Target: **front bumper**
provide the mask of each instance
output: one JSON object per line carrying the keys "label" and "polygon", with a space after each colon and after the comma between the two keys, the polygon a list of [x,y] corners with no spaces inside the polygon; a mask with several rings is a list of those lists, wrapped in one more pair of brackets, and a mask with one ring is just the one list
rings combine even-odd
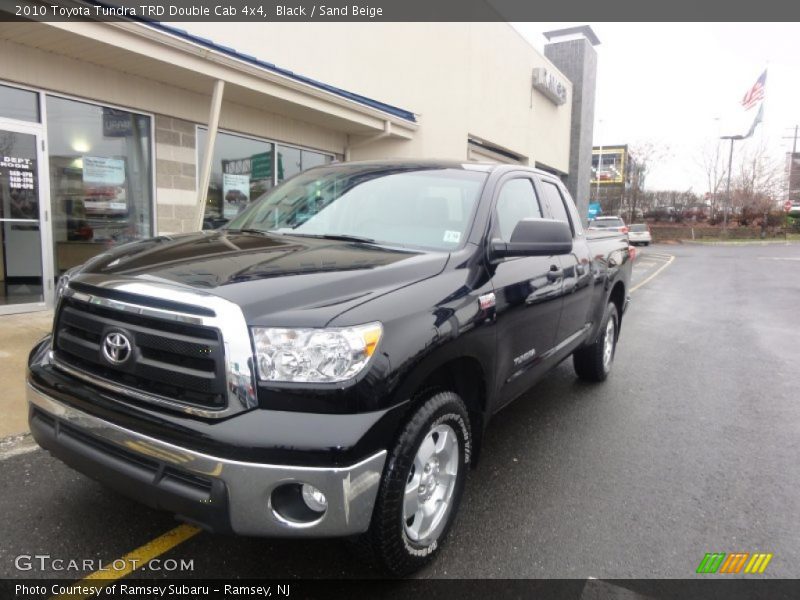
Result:
{"label": "front bumper", "polygon": [[[29,383],[27,389],[31,433],[39,444],[65,463],[135,499],[153,507],[175,513],[178,518],[216,532],[275,537],[324,537],[353,535],[366,531],[369,525],[386,456],[385,449],[348,467],[315,467],[276,465],[237,461],[213,456],[165,442],[120,426],[58,401]],[[292,492],[304,483],[311,484],[326,495],[328,506],[324,514],[311,518],[292,509]]]}

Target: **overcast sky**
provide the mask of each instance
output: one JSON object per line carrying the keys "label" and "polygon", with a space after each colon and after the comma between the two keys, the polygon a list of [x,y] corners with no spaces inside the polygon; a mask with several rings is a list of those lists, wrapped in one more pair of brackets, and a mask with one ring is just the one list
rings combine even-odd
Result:
{"label": "overcast sky", "polygon": [[[791,140],[780,139],[791,134],[794,125],[800,123],[800,52],[796,43],[800,37],[800,24],[697,24],[589,23],[599,38],[597,100],[595,111],[595,145],[653,142],[664,144],[669,150],[668,157],[651,170],[646,186],[651,189],[692,189],[699,194],[706,191],[705,175],[697,163],[703,147],[714,143],[719,136],[743,132],[729,131],[733,114],[739,111],[738,103],[763,71],[768,68],[764,120],[750,144],[763,140],[777,160],[791,150]],[[540,51],[546,42],[542,32],[587,23],[517,23],[514,27]],[[737,141],[734,152],[739,152],[744,143]]]}

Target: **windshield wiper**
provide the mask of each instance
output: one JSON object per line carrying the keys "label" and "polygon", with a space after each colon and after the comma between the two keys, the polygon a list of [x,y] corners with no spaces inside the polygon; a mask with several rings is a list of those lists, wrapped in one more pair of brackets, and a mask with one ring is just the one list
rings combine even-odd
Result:
{"label": "windshield wiper", "polygon": [[344,234],[317,234],[295,233],[287,233],[286,235],[301,237],[308,237],[320,239],[325,239],[343,241],[348,241],[361,243],[374,244],[376,243],[374,239],[366,237]]}
{"label": "windshield wiper", "polygon": [[262,235],[268,235],[272,233],[278,233],[254,228],[243,228],[241,229],[228,229],[227,231],[230,233],[248,233]]}

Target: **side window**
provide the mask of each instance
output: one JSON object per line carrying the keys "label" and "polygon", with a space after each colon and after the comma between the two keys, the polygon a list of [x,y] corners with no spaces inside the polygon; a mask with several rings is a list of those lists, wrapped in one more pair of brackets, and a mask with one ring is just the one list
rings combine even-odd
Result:
{"label": "side window", "polygon": [[504,241],[510,241],[514,228],[520,220],[527,218],[542,218],[542,213],[531,180],[526,178],[508,180],[502,187],[496,204],[497,226],[499,237]]}
{"label": "side window", "polygon": [[546,181],[541,181],[542,185],[542,191],[544,198],[548,205],[553,219],[565,222],[572,227],[565,203],[560,191],[554,183]]}

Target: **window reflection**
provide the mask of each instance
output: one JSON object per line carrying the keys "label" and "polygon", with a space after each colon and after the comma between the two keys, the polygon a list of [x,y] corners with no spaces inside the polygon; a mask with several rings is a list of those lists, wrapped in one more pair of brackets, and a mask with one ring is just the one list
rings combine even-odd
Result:
{"label": "window reflection", "polygon": [[[214,228],[220,226],[237,215],[253,200],[273,187],[273,160],[274,144],[227,133],[218,132],[212,157],[211,174],[204,216],[204,228]],[[204,129],[199,129],[197,137],[200,157],[199,164],[204,164],[204,154],[208,132]]]}
{"label": "window reflection", "polygon": [[0,117],[18,120],[34,122],[39,122],[40,118],[39,113],[39,100],[36,92],[0,85]]}
{"label": "window reflection", "polygon": [[151,126],[150,117],[129,112],[66,99],[47,96],[47,117],[51,187],[51,202],[56,274],[85,261],[112,246],[152,236],[152,189]]}
{"label": "window reflection", "polygon": [[[332,156],[317,152],[281,145],[228,133],[218,132],[212,157],[211,172],[203,225],[204,229],[211,229],[220,227],[241,213],[248,204],[256,200],[275,185],[309,168],[331,163]],[[199,153],[199,165],[204,164],[204,154],[208,135],[207,130],[199,128],[197,138]]]}
{"label": "window reflection", "polygon": [[329,155],[307,150],[301,150],[296,148],[285,146],[278,146],[278,181],[280,182],[310,168],[331,163],[333,158]]}

